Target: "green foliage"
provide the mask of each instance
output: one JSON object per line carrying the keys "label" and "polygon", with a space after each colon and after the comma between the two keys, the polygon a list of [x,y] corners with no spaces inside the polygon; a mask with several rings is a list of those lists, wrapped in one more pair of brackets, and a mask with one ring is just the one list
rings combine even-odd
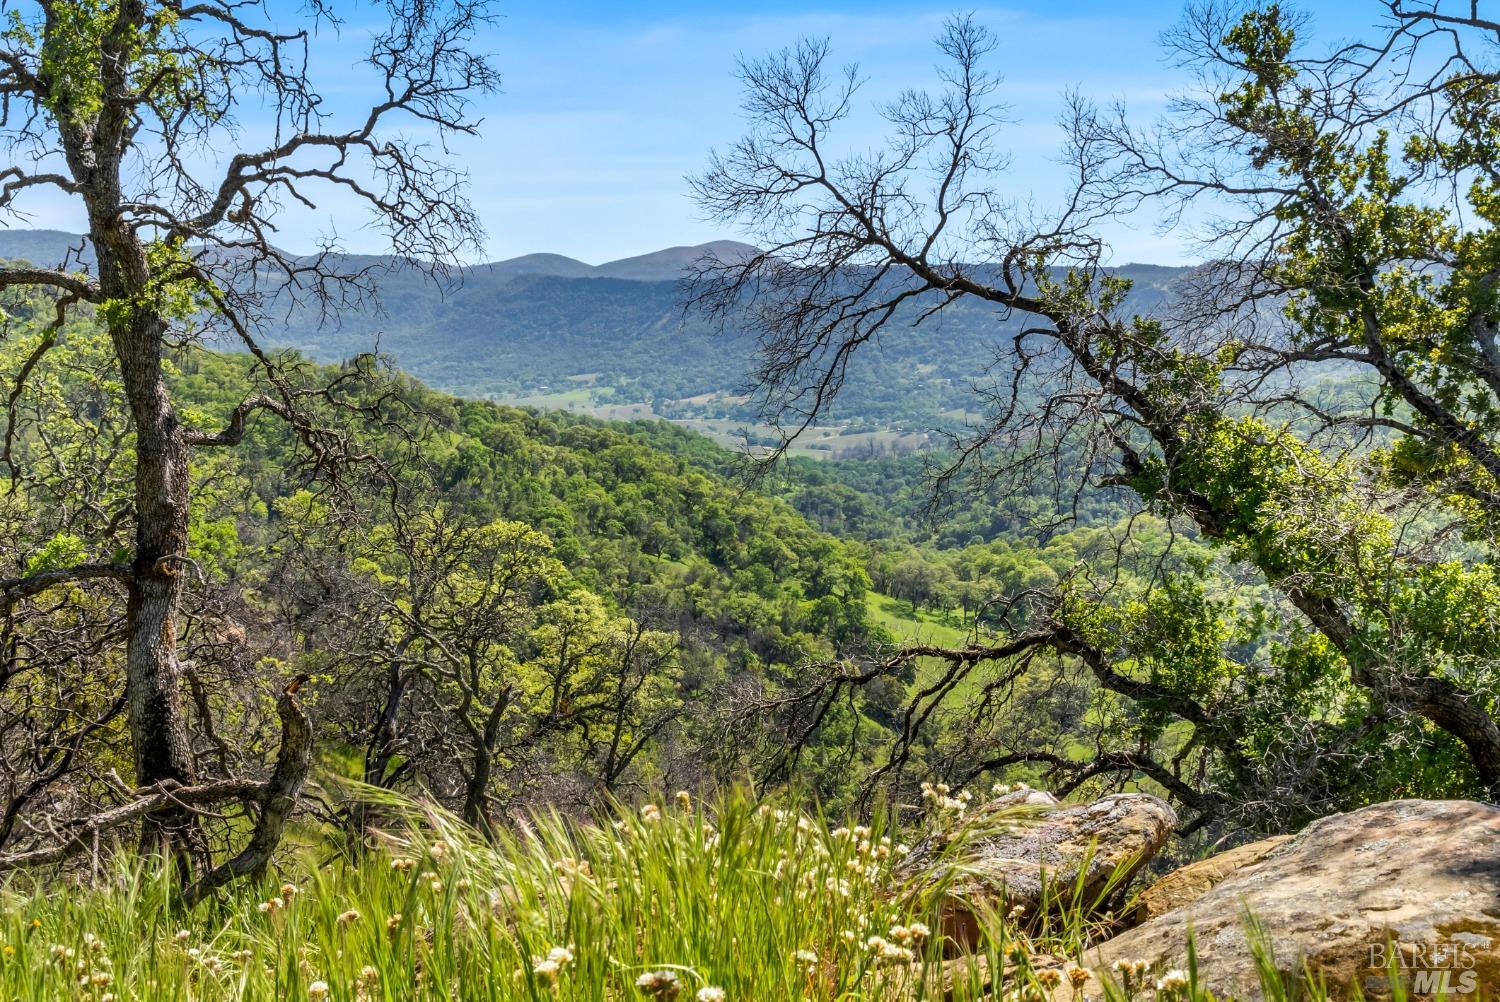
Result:
{"label": "green foliage", "polygon": [[[355,575],[348,588],[382,594],[390,610],[360,642],[381,642],[432,664],[444,661],[410,625],[416,617],[442,632],[461,628],[475,644],[485,635],[476,674],[463,685],[445,669],[436,685],[443,704],[468,707],[474,727],[484,729],[484,714],[503,704],[500,746],[547,740],[554,756],[543,768],[562,774],[576,762],[625,757],[636,777],[662,774],[661,748],[703,741],[725,776],[744,766],[706,722],[723,709],[718,693],[737,686],[774,687],[794,679],[797,665],[879,637],[867,614],[868,576],[858,551],[810,527],[792,508],[655,448],[628,429],[568,415],[545,415],[437,394],[409,381],[401,388],[421,423],[419,461],[398,460],[405,440],[394,436],[379,446],[404,470],[401,490],[419,502],[397,531],[378,495],[356,534],[296,479],[294,435],[270,421],[253,425],[240,449],[212,455],[194,545],[248,582],[266,581],[296,546],[313,562],[347,558]],[[247,392],[244,358],[195,351],[180,358],[173,389],[196,424],[213,428]],[[609,673],[629,670],[626,663],[656,666],[631,685],[629,703],[601,723]],[[316,634],[301,641],[303,666],[321,675],[341,656]],[[832,756],[821,788],[834,795],[846,785]],[[587,719],[593,738],[575,741],[565,723]],[[208,531],[232,515],[238,541]],[[501,792],[522,796],[529,784],[520,776]],[[484,622],[464,618],[466,610],[486,610]],[[501,767],[521,764],[507,751]]]}
{"label": "green foliage", "polygon": [[1391,521],[1360,506],[1353,493],[1354,476],[1348,467],[1331,464],[1288,429],[1273,427],[1263,420],[1210,413],[1190,422],[1181,432],[1186,444],[1171,469],[1159,458],[1149,462],[1134,484],[1144,499],[1171,499],[1177,484],[1190,485],[1195,501],[1214,514],[1215,538],[1229,546],[1235,558],[1253,564],[1275,582],[1296,578],[1300,587],[1346,593],[1353,583],[1335,569],[1339,559],[1359,565],[1390,549],[1393,541]]}
{"label": "green foliage", "polygon": [[142,24],[133,24],[121,14],[121,0],[78,0],[66,4],[37,10],[29,20],[18,8],[7,10],[8,26],[1,37],[21,51],[40,49],[38,77],[45,83],[42,92],[45,108],[65,127],[80,128],[96,120],[104,108],[104,65],[123,67],[128,76],[162,108],[172,108],[181,95],[194,93],[191,84],[196,67],[208,57],[193,51],[180,32],[178,10],[168,3],[148,10]]}
{"label": "green foliage", "polygon": [[67,568],[84,562],[87,557],[87,551],[83,540],[73,534],[59,533],[46,542],[26,562],[25,574],[33,574],[43,571]]}

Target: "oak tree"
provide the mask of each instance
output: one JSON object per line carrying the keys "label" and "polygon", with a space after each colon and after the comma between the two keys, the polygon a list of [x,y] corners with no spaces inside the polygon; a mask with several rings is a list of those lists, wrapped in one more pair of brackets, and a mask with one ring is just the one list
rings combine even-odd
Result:
{"label": "oak tree", "polygon": [[[1467,6],[1389,1],[1384,28],[1334,50],[1308,51],[1300,18],[1285,5],[1195,7],[1169,42],[1194,82],[1158,123],[1074,97],[1065,112],[1067,192],[1051,210],[1008,197],[999,80],[988,67],[998,40],[970,17],[952,20],[938,41],[944,59],[937,91],[908,90],[880,108],[890,128],[884,145],[851,153],[832,138],[859,101],[859,70],[834,68],[823,40],[741,64],[749,132],[693,180],[700,203],[714,218],[739,225],[764,249],[745,259],[704,261],[688,287],[692,304],[756,331],[763,410],[789,441],[825,415],[858,358],[882,337],[939,337],[942,313],[959,300],[988,305],[997,315],[994,355],[974,359],[983,419],[956,442],[958,461],[937,473],[940,487],[965,470],[997,484],[1059,477],[1072,492],[1121,491],[1215,546],[1229,566],[1251,570],[1277,596],[1246,621],[1204,599],[1203,584],[1164,564],[1147,598],[1077,577],[1044,594],[1010,595],[1002,635],[955,649],[910,649],[831,670],[795,694],[826,707],[842,692],[936,658],[943,671],[913,695],[887,769],[900,769],[924,720],[976,671],[986,680],[979,713],[1004,713],[1007,686],[1044,651],[1086,671],[1101,691],[1137,710],[1086,762],[1021,747],[971,748],[980,765],[1040,761],[1064,779],[1147,776],[1209,820],[1234,801],[1247,819],[1275,824],[1364,797],[1411,791],[1500,795],[1500,665],[1494,657],[1500,384],[1496,343],[1497,80],[1493,25]],[[1129,283],[1111,274],[1103,227],[1122,216],[1176,227],[1196,241],[1204,263],[1149,312],[1133,306]]]}
{"label": "oak tree", "polygon": [[[189,797],[173,790],[207,789],[196,764],[183,708],[179,607],[192,566],[187,554],[195,455],[239,443],[256,414],[291,423],[316,474],[337,475],[363,458],[352,438],[311,418],[316,405],[339,405],[339,396],[260,348],[256,332],[269,311],[295,301],[316,303],[331,314],[370,293],[368,265],[339,254],[333,234],[312,253],[296,254],[275,244],[278,221],[328,205],[360,212],[393,254],[429,271],[440,271],[479,239],[479,224],[464,198],[465,175],[448,161],[446,140],[476,131],[469,98],[496,86],[496,70],[472,47],[488,15],[478,0],[392,0],[375,6],[385,25],[371,32],[362,68],[373,96],[366,109],[340,123],[319,91],[313,52],[341,27],[333,4],[311,0],[297,25],[265,4],[232,0],[41,0],[4,3],[0,45],[0,133],[8,160],[0,171],[0,212],[25,220],[39,198],[71,204],[86,224],[86,239],[66,260],[0,265],[0,290],[44,289],[56,302],[56,321],[12,378],[11,401],[78,311],[90,311],[106,327],[129,425],[130,493],[124,509],[103,513],[79,534],[85,558],[20,573],[0,583],[6,608],[37,600],[61,587],[84,587],[120,597],[133,782],[143,795],[124,819],[141,818],[143,849],[170,852],[186,870],[204,861]],[[209,336],[253,353],[261,390],[242,400],[221,428],[194,427],[174,404],[166,373],[173,352]],[[248,852],[204,876],[211,884],[260,863],[301,780],[307,751],[283,747],[283,768],[260,791],[261,822]]]}

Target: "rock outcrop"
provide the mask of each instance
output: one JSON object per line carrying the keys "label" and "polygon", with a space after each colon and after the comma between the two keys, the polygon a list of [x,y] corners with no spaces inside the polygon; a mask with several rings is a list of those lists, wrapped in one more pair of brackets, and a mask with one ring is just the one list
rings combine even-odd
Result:
{"label": "rock outcrop", "polygon": [[1173,871],[1152,884],[1135,899],[1131,913],[1126,917],[1134,926],[1195,901],[1234,872],[1258,862],[1289,841],[1292,836],[1282,835],[1251,842],[1216,854]]}
{"label": "rock outcrop", "polygon": [[1213,992],[1246,1000],[1262,998],[1245,922],[1247,912],[1262,926],[1279,968],[1290,975],[1306,970],[1326,981],[1333,999],[1349,999],[1357,986],[1368,999],[1390,999],[1388,965],[1395,964],[1411,999],[1433,999],[1443,990],[1451,1002],[1500,996],[1500,808],[1464,801],[1396,801],[1322,819],[1251,864],[1238,866],[1199,896],[1095,948],[1087,960],[1100,971],[1121,960],[1146,960],[1154,973],[1185,966],[1189,929],[1194,937],[1200,969]]}
{"label": "rock outcrop", "polygon": [[[1176,815],[1164,801],[1146,794],[1115,794],[1086,805],[1062,807],[1050,795],[1024,790],[982,806],[971,823],[978,833],[966,842],[943,905],[943,931],[954,953],[980,944],[986,914],[1006,914],[1020,908],[1022,916],[1033,916],[1042,908],[1090,907],[1124,884],[1165,844],[1176,824]],[[984,817],[1001,817],[1020,808],[1041,809],[1042,813],[1021,823],[988,832]]]}

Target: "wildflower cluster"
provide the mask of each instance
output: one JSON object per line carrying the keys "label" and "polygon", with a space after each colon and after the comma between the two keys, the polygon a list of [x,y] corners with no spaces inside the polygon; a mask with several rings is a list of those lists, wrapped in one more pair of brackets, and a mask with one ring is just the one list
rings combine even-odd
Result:
{"label": "wildflower cluster", "polygon": [[950,841],[962,825],[972,800],[972,794],[966,790],[953,793],[948,784],[924,782],[921,786],[921,795],[928,808],[928,819],[935,842],[941,846]]}
{"label": "wildflower cluster", "polygon": [[640,975],[636,980],[635,985],[644,994],[654,999],[674,999],[680,992],[682,987],[680,979],[674,972],[663,970]]}
{"label": "wildflower cluster", "polygon": [[1123,986],[1128,991],[1146,987],[1150,966],[1146,961],[1122,959],[1116,961],[1113,967]]}
{"label": "wildflower cluster", "polygon": [[922,797],[938,815],[963,816],[972,800],[972,794],[968,791],[960,791],[955,795],[950,795],[952,789],[945,783],[933,784],[925,781],[921,786]]}
{"label": "wildflower cluster", "polygon": [[[54,962],[64,971],[69,971],[80,989],[96,991],[107,988],[113,984],[112,962],[105,950],[105,943],[91,932],[85,932],[82,937],[84,949],[81,955],[72,947],[61,944],[54,944],[49,951]],[[105,991],[101,998],[113,1001],[115,995]]]}
{"label": "wildflower cluster", "polygon": [[864,943],[875,961],[880,963],[903,962],[909,963],[915,960],[919,949],[930,934],[929,928],[923,923],[915,922],[908,925],[893,925],[890,929],[887,937],[871,936]]}
{"label": "wildflower cluster", "polygon": [[888,837],[875,837],[868,826],[842,827],[834,830],[824,839],[813,822],[803,815],[762,807],[761,816],[792,835],[791,842],[777,856],[772,875],[778,883],[790,883],[789,891],[778,894],[776,902],[785,903],[788,892],[795,903],[810,905],[831,899],[849,902],[865,896],[889,874],[889,863],[893,853],[909,851],[906,846],[894,846]]}
{"label": "wildflower cluster", "polygon": [[[551,948],[545,956],[533,958],[530,967],[530,975],[543,987],[551,988],[556,986],[565,968],[575,960],[574,948],[570,945],[566,947],[559,946]],[[523,978],[526,972],[518,969],[515,976],[519,980]]]}
{"label": "wildflower cluster", "polygon": [[1179,969],[1174,969],[1169,971],[1156,981],[1155,987],[1159,992],[1178,993],[1189,987],[1190,979],[1186,972]]}

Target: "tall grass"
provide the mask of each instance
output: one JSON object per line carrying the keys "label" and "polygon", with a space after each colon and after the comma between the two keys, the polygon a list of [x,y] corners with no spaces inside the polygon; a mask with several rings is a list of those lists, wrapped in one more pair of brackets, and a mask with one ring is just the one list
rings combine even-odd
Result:
{"label": "tall grass", "polygon": [[[836,826],[819,817],[729,799],[707,810],[683,800],[620,813],[612,824],[585,826],[548,814],[489,846],[444,813],[424,811],[370,853],[292,872],[185,913],[175,905],[171,882],[157,868],[125,864],[91,882],[34,876],[13,878],[0,894],[0,1000],[39,1000],[278,1000],[506,1002],[513,1000],[766,1000],[1042,999],[1068,974],[1032,970],[1030,957],[1077,953],[1081,925],[1066,922],[1027,934],[1001,916],[990,916],[978,958],[943,977],[938,909],[941,885],[918,882],[896,865],[902,846],[879,822],[869,828]],[[1160,999],[1207,999],[1203,991],[1168,989]],[[1003,995],[990,995],[991,974],[1008,969]]]}

